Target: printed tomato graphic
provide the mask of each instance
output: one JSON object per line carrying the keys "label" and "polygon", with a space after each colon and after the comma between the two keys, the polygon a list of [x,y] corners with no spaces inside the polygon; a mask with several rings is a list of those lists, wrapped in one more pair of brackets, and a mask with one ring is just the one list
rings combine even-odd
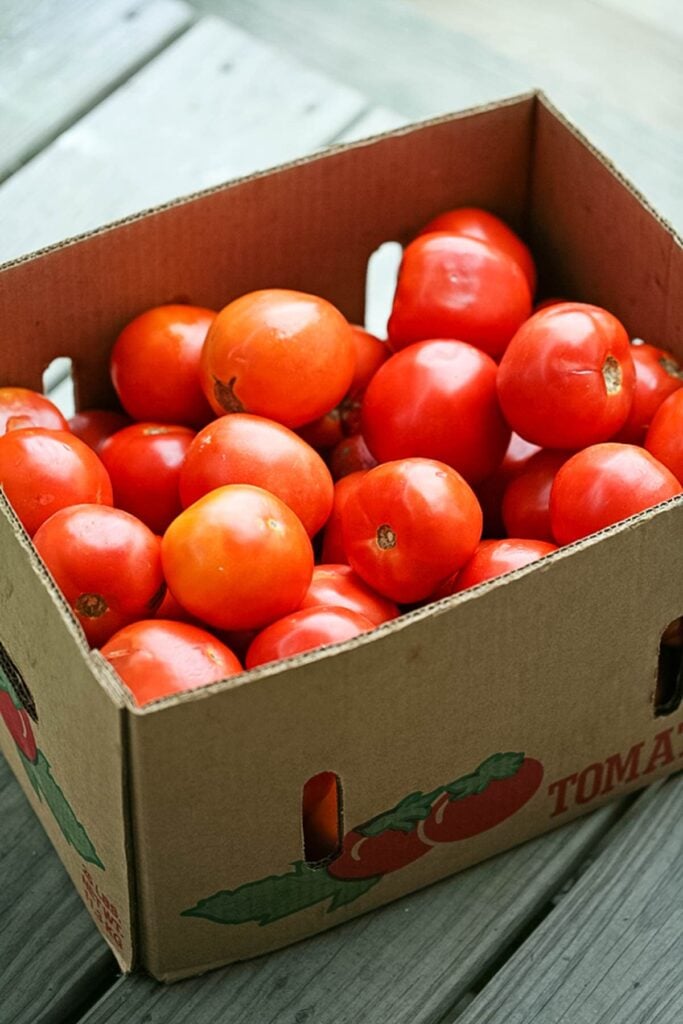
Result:
{"label": "printed tomato graphic", "polygon": [[359,879],[382,875],[395,871],[420,858],[430,849],[430,844],[423,842],[416,831],[405,832],[393,829],[389,829],[377,835],[368,836],[356,830],[347,833],[344,839],[341,854],[326,868],[332,877],[343,879]]}
{"label": "printed tomato graphic", "polygon": [[35,763],[37,756],[37,748],[29,716],[23,708],[16,707],[9,693],[5,691],[0,691],[0,714],[15,743],[21,752],[30,762]]}

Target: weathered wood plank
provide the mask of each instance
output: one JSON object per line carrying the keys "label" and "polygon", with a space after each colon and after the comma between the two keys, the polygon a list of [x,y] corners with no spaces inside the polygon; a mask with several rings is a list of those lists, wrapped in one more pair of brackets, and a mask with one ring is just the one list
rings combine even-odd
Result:
{"label": "weathered wood plank", "polygon": [[181,0],[80,0],[42,0],[28,4],[23,0],[3,0],[0,21],[0,178],[4,177],[29,158],[189,25],[194,15],[191,8]]}
{"label": "weathered wood plank", "polygon": [[204,1024],[251,1024],[256,1020],[276,1024],[310,1021],[316,1024],[355,1024],[359,1021],[399,1024],[435,1024],[533,918],[614,820],[620,808],[615,803],[591,816],[336,929],[279,952],[165,988],[140,975],[120,981],[87,1014],[81,1024],[123,1024],[144,1018],[147,1024],[182,1024],[195,1017]]}
{"label": "weathered wood plank", "polygon": [[683,915],[683,776],[654,786],[639,799],[610,838],[606,848],[567,895],[458,1019],[458,1024],[633,1024],[678,1024],[683,1018],[683,962],[680,955]]}
{"label": "weathered wood plank", "polygon": [[0,876],[0,1019],[6,1024],[56,1024],[98,990],[114,980],[116,973],[115,961],[101,938],[2,756],[0,756]]}
{"label": "weathered wood plank", "polygon": [[368,108],[365,99],[353,89],[335,83],[220,20],[203,19],[0,187],[0,259],[6,259],[166,200],[301,155],[328,143]]}

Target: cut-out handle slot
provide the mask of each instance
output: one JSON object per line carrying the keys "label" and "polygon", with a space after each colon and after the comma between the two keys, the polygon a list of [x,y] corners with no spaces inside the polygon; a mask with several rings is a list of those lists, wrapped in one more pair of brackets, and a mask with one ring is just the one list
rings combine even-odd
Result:
{"label": "cut-out handle slot", "polygon": [[654,698],[654,716],[666,716],[679,709],[683,695],[683,617],[673,621],[663,632],[660,643],[656,684]]}
{"label": "cut-out handle slot", "polygon": [[392,307],[397,277],[403,251],[402,246],[397,241],[389,241],[382,244],[369,258],[366,279],[366,305],[365,326],[368,331],[381,338],[386,337],[388,320]]}
{"label": "cut-out handle slot", "polygon": [[302,796],[302,828],[304,852],[304,860],[311,865],[328,859],[339,851],[343,832],[341,802],[341,784],[338,776],[332,771],[323,771],[309,778],[303,787]]}
{"label": "cut-out handle slot", "polygon": [[61,356],[52,360],[43,373],[43,392],[57,407],[66,419],[72,418],[76,410],[75,384],[73,374],[73,363],[70,357]]}

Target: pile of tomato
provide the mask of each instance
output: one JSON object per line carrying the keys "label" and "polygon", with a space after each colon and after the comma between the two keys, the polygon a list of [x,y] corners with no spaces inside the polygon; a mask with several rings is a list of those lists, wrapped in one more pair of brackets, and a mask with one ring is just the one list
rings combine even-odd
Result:
{"label": "pile of tomato", "polygon": [[67,421],[46,397],[19,387],[0,387],[0,484],[92,646],[101,649],[140,704],[373,629],[407,609],[442,598],[524,565],[680,493],[683,474],[683,371],[672,352],[630,338],[614,314],[595,305],[549,298],[533,307],[537,273],[529,248],[506,224],[485,210],[465,208],[447,212],[426,226],[404,250],[386,342],[351,324],[323,297],[272,288],[240,296],[220,311],[170,304],[145,311],[123,329],[111,350],[111,377],[121,411],[89,410]]}

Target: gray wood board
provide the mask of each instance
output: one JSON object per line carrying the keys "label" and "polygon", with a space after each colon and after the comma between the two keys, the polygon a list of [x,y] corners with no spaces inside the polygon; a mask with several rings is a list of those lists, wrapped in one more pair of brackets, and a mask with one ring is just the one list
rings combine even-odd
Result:
{"label": "gray wood board", "polygon": [[117,974],[115,962],[52,848],[38,820],[32,812],[4,758],[0,755],[0,876],[0,1020],[5,1024],[60,1024],[66,1015],[91,998],[92,993],[110,984]]}
{"label": "gray wood board", "polygon": [[29,3],[24,0],[3,0],[0,10],[0,179],[9,174],[103,97],[184,29],[196,15],[183,0],[105,0],[41,0]]}
{"label": "gray wood board", "polygon": [[219,19],[204,18],[50,145],[0,187],[0,259],[7,259],[161,202],[305,154],[332,141],[367,110],[368,103],[355,89],[337,84]]}
{"label": "gray wood board", "polygon": [[204,1024],[314,1024],[357,1024],[360,1020],[398,1024],[435,1024],[534,918],[619,815],[620,805],[615,803],[594,814],[331,931],[268,956],[163,988],[143,975],[120,980],[87,1014],[81,1024],[124,1024],[144,1018],[146,1024],[182,1024],[197,1017]]}
{"label": "gray wood board", "polygon": [[609,837],[609,844],[572,889],[458,1019],[458,1024],[634,1024],[679,1024],[683,1017],[683,963],[680,953],[683,924],[683,776],[648,789]]}

